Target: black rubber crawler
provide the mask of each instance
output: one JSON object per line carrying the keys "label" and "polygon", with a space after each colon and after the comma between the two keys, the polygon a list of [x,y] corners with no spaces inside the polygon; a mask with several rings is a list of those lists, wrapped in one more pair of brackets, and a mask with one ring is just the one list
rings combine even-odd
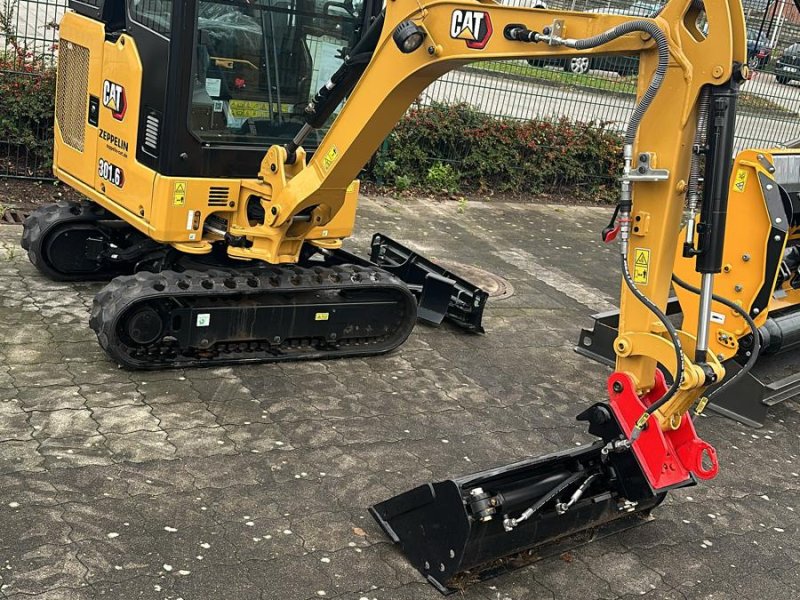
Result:
{"label": "black rubber crawler", "polygon": [[[89,324],[97,335],[100,344],[113,360],[129,369],[155,369],[307,359],[317,359],[382,354],[399,346],[410,334],[416,319],[416,299],[403,282],[381,268],[344,265],[333,267],[267,267],[251,271],[163,271],[159,273],[142,272],[135,275],[116,277],[95,296]],[[272,324],[263,322],[254,323],[255,308],[279,308],[294,319],[318,306],[346,309],[361,300],[366,312],[345,324],[339,323],[336,335],[332,335],[327,323],[319,323],[323,336],[309,335],[309,319],[288,328],[303,334],[280,336],[268,332]],[[187,342],[186,332],[193,327],[184,317],[191,311],[204,308],[234,310],[233,317],[226,317],[237,326],[242,322],[241,337],[228,339]],[[153,340],[141,339],[137,342],[127,334],[136,315],[149,310],[164,317],[164,331],[158,331]],[[383,314],[391,316],[377,327],[367,317],[368,308],[375,303],[383,303]],[[172,317],[183,310],[183,329],[171,330]],[[274,325],[283,333],[287,330],[285,322]]]}

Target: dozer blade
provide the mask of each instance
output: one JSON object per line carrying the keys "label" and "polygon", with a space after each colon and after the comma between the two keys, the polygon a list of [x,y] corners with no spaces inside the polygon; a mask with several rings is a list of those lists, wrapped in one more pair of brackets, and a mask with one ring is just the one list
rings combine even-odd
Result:
{"label": "dozer blade", "polygon": [[484,332],[481,322],[483,313],[489,294],[477,286],[406,247],[385,235],[377,233],[372,237],[370,261],[404,281],[415,294],[418,302],[418,318],[430,324],[438,325],[446,318],[462,328],[478,333]]}
{"label": "dozer blade", "polygon": [[649,519],[649,512],[666,497],[666,490],[695,484],[696,480],[692,475],[663,489],[654,488],[618,424],[613,406],[597,404],[577,417],[590,423],[589,432],[602,438],[593,444],[488,470],[464,477],[423,485],[372,506],[369,511],[390,538],[397,543],[412,565],[443,594],[451,593],[475,581],[481,580],[641,523]]}
{"label": "dozer blade", "polygon": [[[314,253],[320,253],[326,266],[352,264],[367,267],[380,267],[405,283],[417,300],[417,319],[432,325],[439,325],[446,319],[461,328],[474,333],[484,333],[482,317],[489,295],[485,290],[415,252],[384,234],[374,233],[371,243],[371,252],[369,260],[342,249],[314,249]],[[308,266],[315,264],[312,259],[302,264]]]}

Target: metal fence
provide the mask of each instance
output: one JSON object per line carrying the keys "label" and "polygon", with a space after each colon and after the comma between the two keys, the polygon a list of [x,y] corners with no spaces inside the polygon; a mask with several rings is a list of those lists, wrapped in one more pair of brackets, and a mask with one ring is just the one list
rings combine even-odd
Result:
{"label": "metal fence", "polygon": [[65,9],[67,0],[0,0],[0,176],[41,178],[50,174],[50,151],[53,124],[51,104],[54,82],[53,65],[57,48],[57,22]]}
{"label": "metal fence", "polygon": [[[563,115],[581,121],[600,121],[620,130],[624,129],[634,107],[638,59],[620,57],[615,58],[477,63],[464,69],[447,74],[428,88],[421,98],[420,104],[466,102],[486,114],[516,119],[555,118]],[[800,39],[800,21],[792,0],[757,0],[746,4],[750,55],[755,71],[753,79],[743,84],[736,124],[736,148],[775,146],[800,137],[800,46],[797,50],[798,68],[793,72],[775,69],[786,50]],[[584,11],[621,12],[646,16],[658,5],[650,2],[579,0],[555,0],[548,3],[548,7]],[[529,5],[534,0],[506,0],[517,5]]]}
{"label": "metal fence", "polygon": [[[485,114],[515,119],[566,117],[582,121],[602,121],[622,131],[634,105],[638,61],[632,58],[527,62],[480,63],[449,73],[429,87],[420,97],[420,104],[466,102]],[[748,44],[756,70],[755,77],[744,85],[737,118],[736,148],[778,145],[800,137],[800,46],[792,47],[800,38],[800,17],[792,0],[746,0],[745,11],[751,40]],[[57,22],[66,7],[67,0],[0,0],[0,13],[6,17],[0,21],[0,177],[47,177],[50,169],[47,152],[24,137],[15,136],[13,110],[3,92],[10,85],[23,85],[45,75],[57,52]],[[614,12],[648,15],[659,3],[609,0],[505,0],[509,4],[533,6],[546,3],[553,8]],[[52,133],[52,120],[42,117],[38,123],[27,123],[33,135],[47,146]],[[795,49],[798,55],[797,68],[785,65]]]}

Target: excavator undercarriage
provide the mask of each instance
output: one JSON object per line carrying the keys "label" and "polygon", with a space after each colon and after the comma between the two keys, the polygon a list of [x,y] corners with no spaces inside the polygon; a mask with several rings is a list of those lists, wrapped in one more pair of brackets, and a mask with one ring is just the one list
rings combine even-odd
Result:
{"label": "excavator undercarriage", "polygon": [[[342,250],[342,241],[353,231],[359,183],[350,176],[346,184],[330,193],[336,209],[315,202],[276,224],[282,216],[265,188],[269,177],[273,196],[292,174],[279,169],[267,145],[291,140],[303,126],[312,85],[322,85],[338,66],[337,51],[361,38],[380,12],[380,4],[372,1],[359,5],[301,0],[282,8],[259,3],[211,1],[177,3],[143,0],[128,7],[125,0],[72,0],[60,27],[54,170],[58,177],[88,198],[84,203],[63,202],[37,209],[24,223],[22,245],[41,274],[58,281],[111,281],[96,297],[89,322],[106,354],[126,369],[152,369],[386,354],[404,342],[417,319],[436,326],[446,319],[469,332],[483,333],[481,319],[489,295],[460,276],[420,256],[385,235],[374,236],[370,260]],[[263,246],[271,229],[281,241]],[[304,146],[311,152],[318,146],[312,135]],[[192,23],[194,35],[183,34],[183,23]],[[339,108],[332,102],[321,125]],[[294,172],[306,159],[295,156]]]}
{"label": "excavator undercarriage", "polygon": [[103,349],[117,364],[130,369],[157,369],[377,355],[392,351],[406,340],[417,319],[436,326],[446,318],[466,331],[483,332],[481,321],[488,293],[409,250],[385,235],[375,234],[370,261],[340,249],[309,247],[296,264],[282,266],[230,260],[221,248],[206,255],[190,255],[152,240],[97,204],[63,202],[39,208],[24,223],[22,244],[34,266],[56,281],[111,281],[95,296],[89,323]]}

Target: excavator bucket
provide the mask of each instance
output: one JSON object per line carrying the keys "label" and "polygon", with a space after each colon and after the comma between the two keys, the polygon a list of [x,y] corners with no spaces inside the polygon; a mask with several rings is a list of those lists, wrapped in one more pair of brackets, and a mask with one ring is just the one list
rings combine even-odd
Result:
{"label": "excavator bucket", "polygon": [[[420,486],[372,506],[369,511],[385,532],[400,548],[412,565],[442,593],[447,594],[481,580],[646,521],[650,513],[665,497],[665,490],[654,490],[607,404],[597,404],[577,417],[589,423],[589,432],[602,438],[593,444],[476,473],[468,476]],[[690,477],[672,488],[694,484],[694,478]]]}

